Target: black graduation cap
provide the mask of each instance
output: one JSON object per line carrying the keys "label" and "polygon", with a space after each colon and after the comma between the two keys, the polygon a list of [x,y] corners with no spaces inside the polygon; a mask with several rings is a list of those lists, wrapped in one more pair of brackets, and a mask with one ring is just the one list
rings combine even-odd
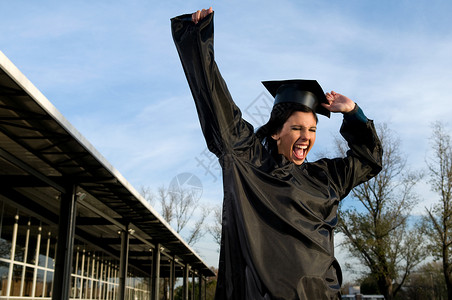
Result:
{"label": "black graduation cap", "polygon": [[319,84],[316,80],[308,80],[294,79],[292,80],[270,81],[263,81],[262,83],[275,99],[274,105],[285,102],[290,102],[299,103],[311,108],[314,112],[330,117],[330,112],[319,103],[324,103],[328,104],[325,94]]}

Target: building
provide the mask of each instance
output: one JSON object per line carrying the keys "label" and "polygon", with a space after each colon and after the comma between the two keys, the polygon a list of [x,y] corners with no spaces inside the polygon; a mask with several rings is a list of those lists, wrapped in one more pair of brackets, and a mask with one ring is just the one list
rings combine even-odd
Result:
{"label": "building", "polygon": [[[184,287],[184,299],[204,299],[203,283],[207,277],[215,275],[203,261],[139,194],[58,111],[32,83],[0,51],[0,287],[0,299],[51,299],[55,300],[76,299],[159,299],[162,291],[158,287],[164,277],[169,287],[168,298],[173,299],[175,279],[182,279]],[[195,296],[195,289],[188,290],[191,282],[200,287]]]}

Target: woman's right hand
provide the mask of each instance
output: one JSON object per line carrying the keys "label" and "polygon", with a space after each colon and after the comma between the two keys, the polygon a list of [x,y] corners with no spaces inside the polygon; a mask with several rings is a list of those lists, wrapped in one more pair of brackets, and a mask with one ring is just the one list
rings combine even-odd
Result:
{"label": "woman's right hand", "polygon": [[192,14],[192,21],[196,24],[201,20],[213,12],[213,10],[211,6],[209,9],[205,9],[199,10]]}

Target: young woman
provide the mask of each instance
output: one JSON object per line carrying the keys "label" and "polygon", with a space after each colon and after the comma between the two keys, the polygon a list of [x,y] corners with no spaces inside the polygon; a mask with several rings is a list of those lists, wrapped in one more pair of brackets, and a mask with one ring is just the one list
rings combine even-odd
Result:
{"label": "young woman", "polygon": [[[223,225],[216,299],[250,300],[259,299],[340,299],[341,270],[334,256],[333,231],[337,223],[337,208],[340,200],[347,196],[353,187],[375,176],[381,169],[381,146],[372,123],[352,100],[335,92],[324,94],[317,82],[310,80],[294,80],[263,83],[275,98],[275,103],[269,122],[255,133],[253,127],[242,118],[240,110],[233,101],[214,61],[213,38],[213,13],[211,8],[188,15],[183,15],[172,19],[172,34],[195,102],[201,125],[208,147],[218,158],[223,170],[224,201],[223,206]],[[341,112],[344,116],[341,133],[348,142],[350,149],[345,158],[323,159],[313,162],[306,162],[306,157],[316,141],[317,112],[328,116],[330,112]]]}

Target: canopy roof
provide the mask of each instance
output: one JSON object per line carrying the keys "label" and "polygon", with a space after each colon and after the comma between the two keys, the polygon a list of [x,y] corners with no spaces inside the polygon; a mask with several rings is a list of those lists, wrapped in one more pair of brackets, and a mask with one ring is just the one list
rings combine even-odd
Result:
{"label": "canopy roof", "polygon": [[[36,87],[18,70],[4,54],[0,51],[0,174],[1,196],[13,200],[25,210],[38,215],[50,224],[58,225],[59,202],[60,193],[67,191],[69,186],[76,184],[80,195],[76,227],[76,237],[119,258],[121,240],[117,230],[126,229],[132,233],[130,242],[129,263],[145,272],[151,270],[151,250],[157,245],[164,247],[161,264],[162,268],[161,274],[165,275],[165,261],[173,259],[182,265],[189,264],[191,268],[205,276],[214,276],[213,272],[198,255],[179,235],[100,153],[77,131]],[[169,273],[169,263],[167,267]]]}

